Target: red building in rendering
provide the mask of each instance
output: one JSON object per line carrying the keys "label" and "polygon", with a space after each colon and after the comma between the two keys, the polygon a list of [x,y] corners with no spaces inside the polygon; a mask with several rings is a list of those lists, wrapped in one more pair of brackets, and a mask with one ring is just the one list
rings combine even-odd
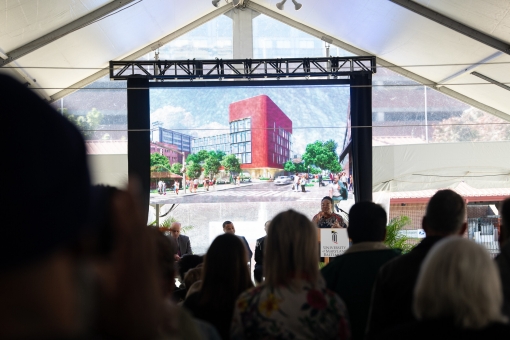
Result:
{"label": "red building in rendering", "polygon": [[272,174],[283,169],[283,164],[290,159],[291,153],[291,144],[292,122],[282,110],[266,95],[261,95],[232,103],[229,107],[229,112],[231,152],[238,155],[242,163],[241,168],[249,170],[252,176]]}

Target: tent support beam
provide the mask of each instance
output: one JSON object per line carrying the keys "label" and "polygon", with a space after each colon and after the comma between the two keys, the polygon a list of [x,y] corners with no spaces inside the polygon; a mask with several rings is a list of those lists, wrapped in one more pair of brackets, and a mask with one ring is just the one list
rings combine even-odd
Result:
{"label": "tent support beam", "polygon": [[457,72],[452,75],[447,77],[439,82],[437,86],[438,87],[444,86],[447,83],[464,75],[472,72],[479,67],[488,62],[498,58],[499,57],[504,54],[503,53],[499,51],[495,53],[486,58],[485,58],[478,62],[473,64],[462,70]]}
{"label": "tent support beam", "polygon": [[506,54],[510,54],[510,45],[500,40],[470,27],[432,10],[411,0],[390,0],[390,1],[432,21],[449,28],[457,32],[498,50]]}
{"label": "tent support beam", "polygon": [[86,26],[103,17],[134,1],[135,0],[115,0],[77,19],[70,23],[26,44],[7,53],[7,58],[1,61],[0,62],[0,68],[54,41],[59,39],[66,35]]}
{"label": "tent support beam", "polygon": [[[496,116],[506,121],[510,121],[510,115],[504,112],[477,101],[471,98],[461,94],[445,86],[438,87],[437,83],[396,65],[377,56],[377,62],[380,66],[388,68],[393,71],[408,78],[445,94],[488,113]],[[249,1],[247,7],[272,18],[302,31],[359,56],[372,56],[372,54],[328,35],[320,31],[298,22],[268,8]]]}
{"label": "tent support beam", "polygon": [[[155,50],[164,45],[174,40],[205,23],[219,16],[224,14],[232,9],[231,4],[227,4],[200,18],[158,40],[148,45],[121,59],[122,61],[135,60],[150,52]],[[109,68],[107,65],[105,68],[91,75],[67,88],[60,91],[51,96],[51,103],[74,92],[109,74]]]}

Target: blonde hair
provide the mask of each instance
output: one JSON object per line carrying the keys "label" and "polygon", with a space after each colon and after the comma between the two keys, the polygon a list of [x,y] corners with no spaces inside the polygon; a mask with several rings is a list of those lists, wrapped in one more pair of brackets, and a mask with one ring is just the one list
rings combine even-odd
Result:
{"label": "blonde hair", "polygon": [[264,247],[264,263],[263,267],[266,284],[273,288],[280,285],[289,285],[296,278],[301,278],[314,283],[319,279],[318,262],[318,250],[317,229],[307,217],[293,210],[288,210],[277,215],[271,222],[268,228],[266,241]]}
{"label": "blonde hair", "polygon": [[423,262],[414,292],[414,311],[417,319],[428,319],[449,318],[453,320],[456,326],[461,328],[480,329],[492,322],[506,322],[505,318],[501,313],[503,298],[501,284],[497,268],[484,247],[464,238],[452,236],[441,241],[433,247]]}

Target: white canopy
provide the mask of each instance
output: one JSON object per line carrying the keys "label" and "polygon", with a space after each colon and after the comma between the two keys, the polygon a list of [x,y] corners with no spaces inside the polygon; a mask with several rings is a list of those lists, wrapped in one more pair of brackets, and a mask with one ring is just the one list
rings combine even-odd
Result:
{"label": "white canopy", "polygon": [[373,191],[405,192],[432,189],[455,188],[462,183],[476,189],[501,188],[510,188],[510,142],[479,142],[475,143],[439,143],[389,146],[379,146],[373,147]]}
{"label": "white canopy", "polygon": [[[244,0],[248,7],[298,28],[356,54],[377,56],[379,64],[495,115],[510,121],[509,90],[503,86],[510,84],[510,1],[472,0],[467,1],[445,0],[390,1],[384,0],[298,0],[304,6],[297,12],[289,0],[282,12],[274,6],[280,0]],[[6,1],[0,10],[0,57],[5,58],[14,56],[16,60],[3,67],[1,71],[11,73],[29,83],[51,102],[105,75],[109,60],[136,59],[207,21],[230,10],[233,4],[224,4],[217,9],[207,0],[114,0],[51,0],[39,1],[27,0],[23,1]],[[447,20],[448,27],[431,20],[423,12],[416,13],[395,3],[406,2],[442,16],[441,22]],[[491,81],[500,82],[500,87],[471,74],[474,70]],[[499,49],[489,45],[491,41],[499,42]]]}

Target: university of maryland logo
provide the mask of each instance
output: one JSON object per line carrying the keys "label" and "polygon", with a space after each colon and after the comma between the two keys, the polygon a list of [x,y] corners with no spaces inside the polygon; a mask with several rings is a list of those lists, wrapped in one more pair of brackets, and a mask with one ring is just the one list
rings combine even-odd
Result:
{"label": "university of maryland logo", "polygon": [[338,244],[337,237],[337,232],[332,230],[331,233],[333,234],[331,235],[333,243]]}

